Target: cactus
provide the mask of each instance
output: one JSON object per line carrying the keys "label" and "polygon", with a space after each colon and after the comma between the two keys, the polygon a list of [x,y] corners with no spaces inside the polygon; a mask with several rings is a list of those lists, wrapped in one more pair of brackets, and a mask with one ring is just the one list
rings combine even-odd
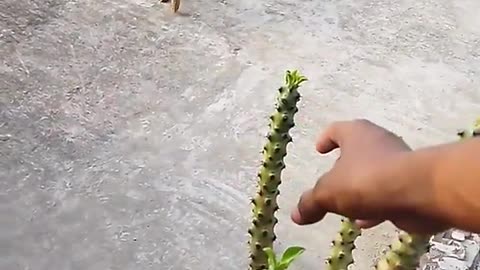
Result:
{"label": "cactus", "polygon": [[308,79],[297,72],[299,71],[287,71],[285,80],[286,84],[278,89],[278,95],[277,99],[276,110],[270,117],[269,131],[267,137],[267,142],[263,149],[263,160],[261,168],[258,174],[258,184],[256,196],[251,200],[253,207],[253,213],[252,224],[248,231],[250,238],[249,242],[250,250],[250,269],[257,270],[268,269],[268,258],[265,249],[272,248],[274,242],[276,238],[274,231],[274,227],[278,220],[275,218],[275,213],[279,208],[277,202],[277,197],[279,193],[278,188],[281,182],[281,173],[285,166],[283,159],[287,154],[287,144],[292,141],[289,131],[294,125],[294,116],[298,109],[296,105],[300,98],[298,90],[301,83]]}
{"label": "cactus", "polygon": [[468,138],[480,136],[480,118],[478,118],[471,129],[466,129],[460,130],[457,134],[460,138],[460,140],[468,139]]}
{"label": "cactus", "polygon": [[380,259],[376,266],[376,270],[412,270],[416,269],[419,265],[420,259],[422,255],[428,251],[429,245],[429,241],[432,236],[427,235],[425,236],[414,234],[401,233],[398,237],[393,243],[390,248],[387,252],[382,259]]}
{"label": "cactus", "polygon": [[352,220],[348,219],[341,219],[341,228],[337,234],[335,239],[331,243],[332,246],[330,256],[326,259],[327,269],[330,270],[347,270],[349,265],[354,262],[352,252],[355,248],[354,242],[359,235],[360,237],[361,231]]}

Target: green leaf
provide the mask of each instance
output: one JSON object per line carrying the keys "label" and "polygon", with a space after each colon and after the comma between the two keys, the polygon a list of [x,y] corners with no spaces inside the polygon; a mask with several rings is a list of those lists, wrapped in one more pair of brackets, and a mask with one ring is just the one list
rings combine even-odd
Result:
{"label": "green leaf", "polygon": [[277,263],[275,254],[272,248],[268,247],[267,247],[263,249],[266,254],[268,259],[268,263],[269,267],[268,270],[276,270],[277,266]]}
{"label": "green leaf", "polygon": [[276,270],[283,270],[287,269],[292,262],[302,254],[305,250],[303,247],[295,246],[287,248],[288,249],[284,252]]}
{"label": "green leaf", "polygon": [[286,83],[287,87],[291,88],[295,88],[299,87],[301,83],[308,80],[305,76],[301,75],[299,71],[297,70],[288,70],[287,69],[285,79],[286,77]]}
{"label": "green leaf", "polygon": [[286,74],[286,85],[289,86],[291,85],[293,78],[293,77],[290,71],[287,71]]}

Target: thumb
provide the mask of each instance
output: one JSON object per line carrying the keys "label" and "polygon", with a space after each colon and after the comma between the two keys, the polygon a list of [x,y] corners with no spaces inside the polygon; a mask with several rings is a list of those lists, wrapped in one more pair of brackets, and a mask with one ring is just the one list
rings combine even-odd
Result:
{"label": "thumb", "polygon": [[292,221],[299,225],[306,225],[315,223],[323,219],[326,214],[333,209],[333,201],[327,187],[321,184],[322,180],[320,179],[317,183],[314,188],[307,191],[302,194],[300,198],[296,208],[292,211],[291,216]]}

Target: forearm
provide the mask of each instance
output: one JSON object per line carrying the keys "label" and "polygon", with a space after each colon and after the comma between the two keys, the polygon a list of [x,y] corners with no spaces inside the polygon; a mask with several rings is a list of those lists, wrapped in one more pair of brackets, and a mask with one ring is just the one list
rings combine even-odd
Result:
{"label": "forearm", "polygon": [[[412,162],[417,164],[413,166],[422,166],[423,173],[421,176],[431,178],[426,180],[432,192],[424,197],[431,201],[423,203],[424,209],[421,210],[428,212],[438,218],[445,221],[455,227],[465,230],[475,232],[480,232],[480,139],[471,139],[460,142],[432,147],[413,152]],[[429,192],[425,190],[422,192]]]}

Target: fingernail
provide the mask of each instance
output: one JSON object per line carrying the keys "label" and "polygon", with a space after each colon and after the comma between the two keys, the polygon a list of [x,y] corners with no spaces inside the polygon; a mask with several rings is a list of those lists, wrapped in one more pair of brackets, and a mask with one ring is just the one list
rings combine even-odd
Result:
{"label": "fingernail", "polygon": [[293,221],[294,222],[298,224],[301,224],[301,216],[299,211],[298,208],[294,208],[292,212],[291,213],[291,218]]}
{"label": "fingernail", "polygon": [[355,221],[354,219],[354,224],[359,227],[362,228],[362,225],[363,227],[366,221],[364,220],[356,219]]}

